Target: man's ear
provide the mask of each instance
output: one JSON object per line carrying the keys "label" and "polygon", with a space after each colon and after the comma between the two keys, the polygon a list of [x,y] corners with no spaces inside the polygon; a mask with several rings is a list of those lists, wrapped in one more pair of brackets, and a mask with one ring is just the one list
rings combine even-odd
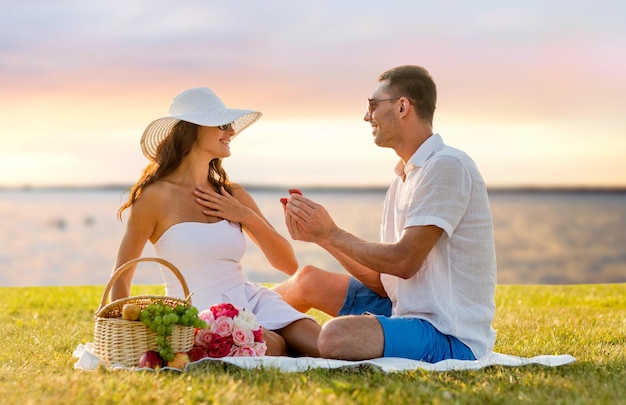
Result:
{"label": "man's ear", "polygon": [[404,112],[405,108],[405,100],[403,99],[401,99],[400,109],[399,111],[400,113]]}
{"label": "man's ear", "polygon": [[408,101],[409,100],[404,97],[403,96],[400,100],[400,108],[399,112],[402,113],[408,108],[407,103]]}

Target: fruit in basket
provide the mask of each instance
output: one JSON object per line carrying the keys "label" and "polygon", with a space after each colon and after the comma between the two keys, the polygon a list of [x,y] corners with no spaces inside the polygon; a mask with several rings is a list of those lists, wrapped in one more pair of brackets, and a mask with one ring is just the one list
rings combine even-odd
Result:
{"label": "fruit in basket", "polygon": [[144,325],[156,334],[155,342],[157,346],[156,351],[162,358],[166,362],[172,362],[175,358],[175,354],[168,337],[172,335],[175,325],[179,325],[185,327],[202,328],[206,328],[206,322],[199,318],[197,308],[189,305],[179,305],[172,307],[159,304],[150,304],[141,311],[139,318]]}
{"label": "fruit in basket", "polygon": [[142,355],[139,360],[138,366],[142,368],[149,368],[154,369],[162,367],[164,362],[162,357],[155,351],[148,351]]}
{"label": "fruit in basket", "polygon": [[170,367],[178,369],[183,370],[185,367],[190,361],[190,359],[187,353],[183,352],[175,352],[172,360],[167,362],[167,366]]}
{"label": "fruit in basket", "polygon": [[135,321],[139,320],[141,310],[140,306],[130,303],[128,303],[123,306],[122,311],[122,319],[131,321]]}

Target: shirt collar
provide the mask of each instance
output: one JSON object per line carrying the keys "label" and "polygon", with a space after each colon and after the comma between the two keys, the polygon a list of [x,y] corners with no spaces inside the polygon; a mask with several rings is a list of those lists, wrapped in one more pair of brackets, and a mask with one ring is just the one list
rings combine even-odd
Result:
{"label": "shirt collar", "polygon": [[401,159],[395,167],[395,171],[398,176],[404,177],[417,168],[423,166],[426,162],[434,153],[437,150],[443,145],[443,138],[438,134],[433,134],[422,143],[406,164]]}

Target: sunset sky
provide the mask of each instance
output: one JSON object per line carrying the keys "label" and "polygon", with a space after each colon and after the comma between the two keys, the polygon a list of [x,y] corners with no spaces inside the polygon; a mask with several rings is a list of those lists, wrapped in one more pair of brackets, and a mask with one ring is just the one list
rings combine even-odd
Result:
{"label": "sunset sky", "polygon": [[474,158],[489,186],[626,186],[626,1],[420,1],[416,0],[370,1],[275,1],[56,1],[0,1],[0,186],[132,184],[147,163],[140,150],[139,139],[148,122],[165,115],[174,96],[187,88],[203,86],[213,89],[229,107],[257,109],[265,116],[231,143],[232,156],[224,162],[232,181],[248,184],[299,186],[326,185],[386,185],[391,181],[397,157],[392,150],[375,147],[369,126],[362,118],[379,73],[397,65],[416,64],[427,67],[437,83],[439,95],[433,128],[451,145],[464,150]]}

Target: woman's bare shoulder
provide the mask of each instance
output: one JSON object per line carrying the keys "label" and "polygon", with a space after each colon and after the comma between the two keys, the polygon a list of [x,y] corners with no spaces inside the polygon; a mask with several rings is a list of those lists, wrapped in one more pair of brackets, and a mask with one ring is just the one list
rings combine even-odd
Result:
{"label": "woman's bare shoulder", "polygon": [[248,191],[241,185],[237,183],[230,183],[231,194],[235,197],[239,199],[241,197],[246,198],[250,198],[250,195]]}
{"label": "woman's bare shoulder", "polygon": [[168,186],[166,182],[161,181],[157,181],[145,187],[135,203],[135,205],[144,206],[157,207],[164,201],[168,198],[169,191],[170,187]]}
{"label": "woman's bare shoulder", "polygon": [[231,183],[231,188],[233,197],[235,197],[239,202],[248,207],[252,209],[262,216],[260,209],[257,204],[253,197],[244,187],[240,185],[235,183]]}

